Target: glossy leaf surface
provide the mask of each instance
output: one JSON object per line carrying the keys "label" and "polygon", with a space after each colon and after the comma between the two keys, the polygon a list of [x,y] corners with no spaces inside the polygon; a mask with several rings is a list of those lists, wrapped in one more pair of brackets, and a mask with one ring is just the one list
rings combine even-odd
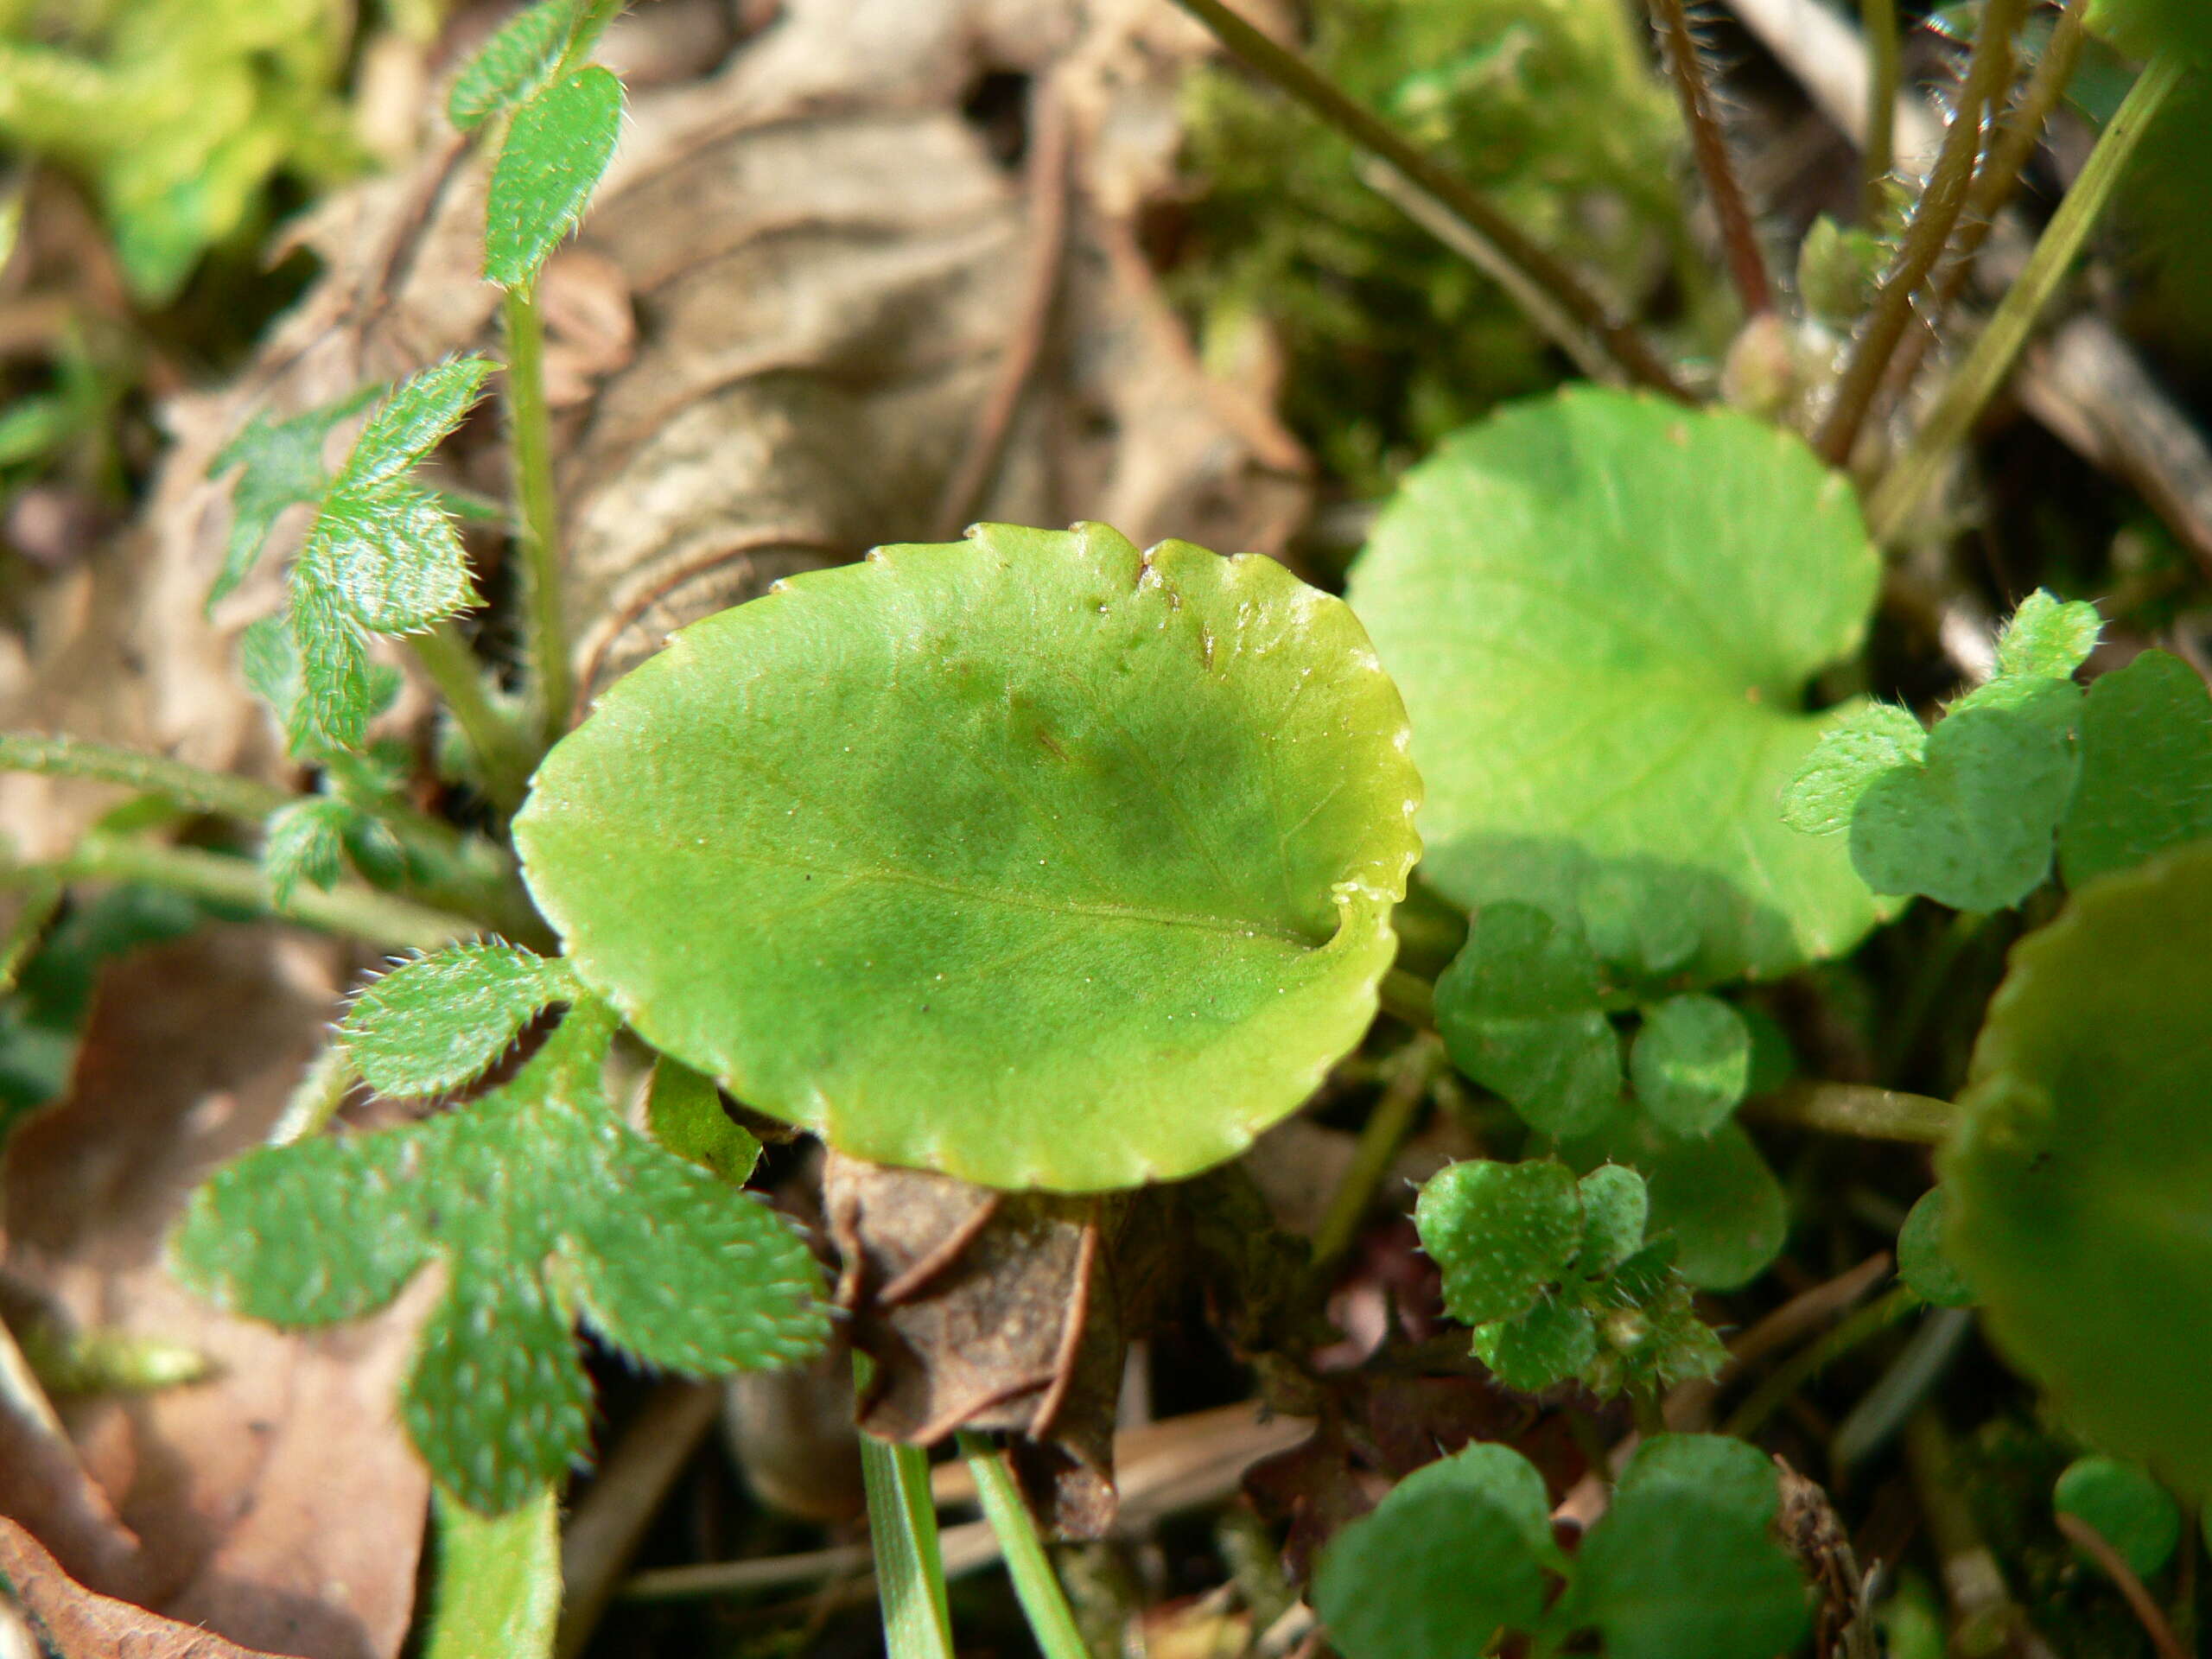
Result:
{"label": "glossy leaf surface", "polygon": [[843,1152],[1002,1186],[1094,1190],[1185,1175],[1230,1157],[1295,1106],[1367,1027],[1395,945],[1389,918],[1418,849],[1403,708],[1350,611],[1262,557],[1225,558],[1175,542],[1143,553],[1102,525],[1061,534],[986,525],[964,544],[886,548],[865,563],[792,579],[763,599],[695,625],[613,690],[547,760],[515,830],[530,886],[584,976],[660,1049],[718,1079],[745,1103],[817,1131]]}
{"label": "glossy leaf surface", "polygon": [[2001,1348],[2050,1392],[2060,1411],[2107,1451],[2141,1460],[2186,1489],[2212,1487],[2212,1439],[2203,1432],[2203,1382],[2212,1334],[2212,843],[2200,842],[2082,888],[2056,921],[2018,944],[1975,1048],[1960,1135],[1941,1160],[1950,1215],[1945,1243],[1980,1296],[1985,1319]]}
{"label": "glossy leaf surface", "polygon": [[1685,959],[1641,965],[1704,981],[1776,974],[1848,948],[1870,927],[1876,910],[1840,846],[1794,836],[1777,819],[1777,799],[1825,727],[1849,715],[1799,714],[1808,678],[1858,648],[1874,597],[1878,567],[1846,480],[1823,468],[1800,442],[1747,417],[1586,388],[1517,406],[1452,438],[1408,475],[1353,571],[1350,596],[1405,693],[1428,792],[1427,878],[1462,906],[1516,899],[1582,917],[1594,940],[1604,931],[1598,912],[1680,914],[1688,924]]}

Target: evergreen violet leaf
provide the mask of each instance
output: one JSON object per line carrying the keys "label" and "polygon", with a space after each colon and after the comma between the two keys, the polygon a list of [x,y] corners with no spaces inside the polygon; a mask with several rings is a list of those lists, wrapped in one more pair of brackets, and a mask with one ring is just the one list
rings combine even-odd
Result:
{"label": "evergreen violet leaf", "polygon": [[1595,1125],[1618,1098],[1621,1079],[1619,1045],[1611,1023],[1600,1008],[1599,969],[1576,918],[1559,920],[1534,906],[1507,901],[1483,906],[1471,918],[1467,941],[1437,983],[1436,1020],[1455,1067],[1509,1102],[1530,1126],[1556,1135],[1580,1133]]}
{"label": "evergreen violet leaf", "polygon": [[699,1376],[791,1363],[817,1350],[826,1334],[816,1265],[799,1236],[772,1210],[632,1133],[610,1110],[598,1082],[617,1021],[610,1010],[584,998],[512,1080],[463,1107],[396,1128],[257,1149],[227,1166],[196,1194],[172,1241],[172,1255],[188,1283],[246,1314],[289,1325],[353,1317],[387,1301],[434,1253],[446,1262],[446,1288],[423,1332],[402,1396],[401,1414],[436,1479],[469,1507],[491,1515],[514,1510],[559,1478],[588,1446],[590,1391],[571,1333],[577,1315],[639,1359]]}
{"label": "evergreen violet leaf", "polygon": [[567,48],[576,10],[575,0],[542,0],[511,17],[461,69],[453,80],[447,99],[447,117],[457,131],[472,131],[491,116],[508,111],[534,93],[552,75]]}
{"label": "evergreen violet leaf", "polygon": [[2100,677],[2089,685],[2079,719],[2080,774],[2058,836],[2060,868],[2069,887],[2078,887],[2111,871],[2132,867],[2171,848],[2212,836],[2212,699],[2197,671],[2170,653],[2150,649],[2126,666]]}
{"label": "evergreen violet leaf", "polygon": [[1980,1317],[1999,1351],[2045,1389],[2060,1415],[2107,1451],[2143,1462],[2186,1491],[2212,1487],[2212,1439],[2203,1432],[2204,1355],[2212,1351],[2212,1118],[2206,1114],[2204,1084],[2212,1065],[2212,842],[2198,842],[2084,885],[2055,921],[2018,943],[1975,1046],[1957,1134],[1938,1159],[1948,1212],[1942,1242],[1980,1299]]}
{"label": "evergreen violet leaf", "polygon": [[1880,568],[1848,485],[1793,436],[1726,409],[1692,411],[1649,397],[1586,386],[1513,406],[1450,438],[1407,474],[1351,574],[1350,598],[1408,700],[1416,760],[1427,781],[1425,880],[1464,907],[1522,899],[1598,927],[1594,899],[1619,912],[1660,907],[1688,916],[1694,949],[1666,970],[1694,983],[1776,975],[1849,949],[1872,925],[1878,910],[1840,847],[1799,836],[1778,821],[1775,804],[1824,731],[1853,712],[1799,713],[1811,677],[1859,649],[1874,601]]}
{"label": "evergreen violet leaf", "polygon": [[397,1098],[432,1095],[459,1087],[484,1072],[537,1014],[570,995],[571,984],[563,969],[523,949],[501,944],[475,943],[452,946],[400,965],[362,989],[338,1027],[338,1036],[365,1081],[380,1094]]}
{"label": "evergreen violet leaf", "polygon": [[1417,852],[1402,706],[1348,608],[1268,561],[1167,543],[1144,553],[1103,525],[1052,533],[987,524],[964,543],[880,549],[866,562],[790,579],[764,597],[695,624],[612,689],[546,759],[514,830],[526,880],[581,976],[658,1050],[716,1079],[751,1108],[817,1131],[842,1152],[1001,1186],[1089,1191],[1188,1175],[1231,1156],[1294,1108],[1368,1029],[1395,945],[1389,919]]}
{"label": "evergreen violet leaf", "polygon": [[620,80],[605,67],[591,65],[542,89],[517,110],[491,177],[486,212],[485,276],[507,289],[529,290],[550,251],[573,230],[613,155],[620,135],[624,96]]}

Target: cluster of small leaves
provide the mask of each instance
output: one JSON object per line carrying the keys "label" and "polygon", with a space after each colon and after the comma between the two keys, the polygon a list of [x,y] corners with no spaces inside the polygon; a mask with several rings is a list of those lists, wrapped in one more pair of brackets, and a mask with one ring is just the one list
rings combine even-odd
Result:
{"label": "cluster of small leaves", "polygon": [[1553,1655],[1579,1632],[1595,1630],[1611,1659],[1765,1659],[1794,1649],[1806,1630],[1809,1605],[1803,1575],[1774,1535],[1780,1499],[1774,1466],[1754,1446],[1720,1436],[1662,1434],[1645,1440],[1621,1474],[1607,1510],[1570,1557],[1554,1541],[1545,1484],[1535,1468],[1507,1446],[1478,1442],[1403,1479],[1373,1513],[1345,1527],[1320,1559],[1313,1598],[1334,1645],[1350,1659],[1434,1659],[1437,1655],[1487,1652],[1500,1631],[1527,1637],[1532,1655]]}
{"label": "cluster of small leaves", "polygon": [[402,1417],[435,1474],[459,1499],[484,1512],[507,1511],[559,1478],[588,1445],[590,1390],[571,1333],[579,1315],[601,1339],[647,1365],[693,1375],[789,1364],[818,1348],[826,1331],[813,1259],[789,1224],[727,1180],[626,1128],[602,1096],[599,1078],[617,1022],[612,1012],[579,991],[565,966],[505,945],[478,943],[410,962],[368,988],[342,1022],[338,1037],[364,1077],[382,1092],[408,1097],[450,1090],[481,1073],[548,1007],[569,1004],[559,1027],[512,1077],[465,1104],[402,1128],[259,1149],[223,1169],[197,1194],[172,1243],[187,1281],[242,1313],[285,1325],[315,1325],[359,1317],[390,1301],[435,1256],[445,1264],[446,1293],[427,1323],[402,1396]]}
{"label": "cluster of small leaves", "polygon": [[2099,626],[2094,607],[2038,592],[2023,604],[1999,639],[1993,677],[1949,705],[1932,732],[1897,706],[1874,704],[1847,717],[1808,759],[1783,798],[1784,821],[1811,835],[1848,833],[1853,865],[1877,893],[1924,895],[1965,911],[1985,911],[2016,905],[2050,879],[2055,858],[2066,883],[2074,887],[2212,834],[2212,703],[2199,677],[2178,658],[2152,650],[2083,690],[2072,677],[2095,645]]}
{"label": "cluster of small leaves", "polygon": [[619,7],[599,0],[543,0],[513,17],[457,75],[448,92],[447,114],[457,130],[471,132],[501,117],[508,122],[493,168],[487,198],[485,276],[512,290],[531,290],[547,256],[575,225],[613,155],[620,131],[623,98],[620,79],[608,70],[582,61]]}
{"label": "cluster of small leaves", "polygon": [[[1456,1066],[1512,1104],[1529,1126],[1555,1137],[1586,1134],[1602,1122],[1619,1097],[1624,1078],[1621,1042],[1605,1008],[1624,1000],[1622,973],[1599,959],[1579,917],[1559,918],[1533,905],[1509,901],[1484,906],[1473,914],[1465,947],[1437,982],[1437,1022]],[[1749,1088],[1752,1044],[1750,1029],[1735,1007],[1709,995],[1667,996],[1645,1007],[1625,1068],[1648,1114],[1668,1132],[1681,1135],[1707,1135],[1726,1122]],[[1675,947],[1643,941],[1638,957],[1674,955]],[[1662,912],[1643,918],[1647,924],[1668,922]]]}
{"label": "cluster of small leaves", "polygon": [[[1357,493],[1380,490],[1404,460],[1495,402],[1548,383],[1545,344],[1498,290],[1359,180],[1356,151],[1339,137],[1227,67],[1198,71],[1187,79],[1185,113],[1191,170],[1206,191],[1192,213],[1192,247],[1178,270],[1179,292],[1204,319],[1209,349],[1231,350],[1255,316],[1280,334],[1297,365],[1287,389],[1289,418]],[[1675,99],[1653,73],[1629,20],[1614,7],[1532,0],[1343,0],[1313,10],[1312,60],[1335,81],[1493,197],[1518,226],[1607,275],[1618,292],[1638,292],[1663,270],[1665,240],[1681,212],[1668,156],[1681,142]]]}
{"label": "cluster of small leaves", "polygon": [[1572,1379],[1605,1397],[1627,1389],[1650,1395],[1680,1381],[1713,1375],[1726,1357],[1715,1336],[1696,1316],[1687,1285],[1675,1268],[1672,1241],[1646,1242],[1650,1201],[1642,1176],[1624,1166],[1605,1165],[1579,1180],[1558,1162],[1468,1160],[1449,1166],[1422,1187],[1414,1217],[1423,1246],[1441,1270],[1446,1306],[1452,1316],[1474,1327],[1474,1352],[1508,1386],[1532,1392]]}
{"label": "cluster of small leaves", "polygon": [[336,181],[364,164],[343,90],[349,51],[348,27],[324,0],[124,0],[114,5],[38,7],[35,22],[17,8],[0,43],[0,137],[14,148],[77,171],[93,188],[134,299],[150,307],[171,301],[209,247],[254,228],[273,177],[285,174],[315,186]]}

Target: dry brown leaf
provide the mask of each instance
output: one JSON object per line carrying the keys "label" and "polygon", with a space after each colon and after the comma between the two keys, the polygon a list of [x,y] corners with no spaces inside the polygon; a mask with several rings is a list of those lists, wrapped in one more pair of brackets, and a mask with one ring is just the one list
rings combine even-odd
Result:
{"label": "dry brown leaf", "polygon": [[55,1653],[69,1659],[271,1659],[192,1625],[161,1617],[128,1603],[97,1594],[70,1579],[29,1532],[0,1516],[0,1576],[31,1620],[35,1633]]}
{"label": "dry brown leaf", "polygon": [[[331,947],[275,927],[219,927],[124,959],[104,972],[68,1093],[14,1132],[0,1160],[0,1208],[7,1230],[0,1274],[10,1306],[77,1332],[96,1327],[195,1348],[215,1363],[211,1381],[143,1395],[59,1402],[93,1491],[66,1482],[68,1471],[0,1464],[0,1510],[37,1528],[73,1574],[92,1585],[255,1646],[316,1659],[385,1659],[398,1650],[410,1617],[429,1481],[394,1417],[393,1402],[420,1298],[356,1326],[299,1336],[219,1313],[176,1285],[164,1268],[163,1241],[192,1188],[219,1161],[263,1140],[334,1013],[345,965]],[[130,1550],[101,1512],[103,1497],[138,1545]]]}
{"label": "dry brown leaf", "polygon": [[861,1404],[860,1427],[879,1438],[929,1445],[962,1427],[1014,1432],[1014,1459],[1025,1485],[1057,1530],[1068,1536],[1103,1537],[1114,1519],[1113,1428],[1126,1341],[1111,1246],[1125,1204],[1094,1198],[995,1192],[937,1174],[874,1166],[831,1153],[823,1163],[823,1188],[830,1232],[842,1261],[838,1300],[851,1311],[850,1341],[876,1363],[875,1382]]}

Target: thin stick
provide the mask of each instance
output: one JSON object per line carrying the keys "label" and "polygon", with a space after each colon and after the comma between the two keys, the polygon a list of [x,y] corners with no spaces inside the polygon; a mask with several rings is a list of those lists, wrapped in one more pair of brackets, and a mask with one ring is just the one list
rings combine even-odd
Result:
{"label": "thin stick", "polygon": [[1598,337],[1632,380],[1688,402],[1691,396],[1632,325],[1616,318],[1604,302],[1559,257],[1530,239],[1493,203],[1439,165],[1304,61],[1255,28],[1220,0],[1178,0],[1243,63],[1362,148],[1382,158],[1484,238],[1579,323]]}
{"label": "thin stick", "polygon": [[232,773],[211,771],[165,757],[63,735],[0,732],[0,770],[28,772],[116,785],[160,797],[190,810],[257,823],[298,798],[284,791]]}
{"label": "thin stick", "polygon": [[2126,1560],[2092,1524],[2075,1515],[2059,1510],[2056,1516],[2056,1525],[2068,1540],[2092,1557],[2119,1589],[2141,1624],[2161,1659],[2192,1659],[2164,1616]]}
{"label": "thin stick", "polygon": [[1685,0],[1650,0],[1651,15],[1663,47],[1663,56],[1675,81],[1696,163],[1715,213],[1731,276],[1747,318],[1773,311],[1775,301],[1764,251],[1717,112],[1703,58],[1694,34]]}
{"label": "thin stick", "polygon": [[1441,1060],[1441,1046],[1433,1036],[1420,1037],[1397,1057],[1394,1074],[1362,1129],[1350,1164],[1331,1197],[1327,1209],[1312,1243],[1315,1264],[1331,1263],[1349,1248],[1393,1158],[1413,1127]]}
{"label": "thin stick", "polygon": [[[944,1571],[926,1456],[918,1446],[884,1441],[862,1432],[860,1440],[869,1527],[887,1659],[953,1659]],[[863,1400],[875,1370],[867,1354],[854,1354],[855,1393]]]}
{"label": "thin stick", "polygon": [[423,632],[406,636],[406,640],[477,756],[486,794],[503,810],[512,814],[522,803],[531,769],[531,755],[512,722],[493,704],[485,690],[482,669],[470,647],[448,621]]}
{"label": "thin stick", "polygon": [[1419,1031],[1435,1029],[1434,982],[1405,969],[1394,968],[1387,972],[1377,991],[1382,1009]]}
{"label": "thin stick", "polygon": [[1862,33],[1867,46],[1869,67],[1862,159],[1864,179],[1864,219],[1870,226],[1877,224],[1887,206],[1886,192],[1889,178],[1895,167],[1895,121],[1897,97],[1901,78],[1901,53],[1896,0],[1859,0]]}
{"label": "thin stick", "polygon": [[1980,150],[1984,113],[1994,107],[2012,77],[2013,60],[2012,41],[2028,0],[1989,0],[1981,21],[1957,110],[1894,262],[1884,279],[1838,384],[1835,400],[1815,439],[1815,448],[1834,465],[1847,462],[1885,379],[1890,363],[1912,319],[1916,296],[1940,260],[1965,206]]}
{"label": "thin stick", "polygon": [[1088,1651],[1005,1452],[973,1432],[963,1430],[957,1437],[959,1447],[973,1473],[985,1516],[999,1539],[1011,1580],[1044,1659],[1088,1659]]}
{"label": "thin stick", "polygon": [[1938,1146],[1948,1141],[1959,1116],[1954,1104],[1938,1099],[1871,1086],[1828,1082],[1796,1083],[1745,1103],[1745,1112],[1758,1121],[1865,1139]]}
{"label": "thin stick", "polygon": [[1932,489],[1947,460],[2005,378],[2042,314],[2054,298],[2142,139],[2185,73],[2180,60],[2163,54],[2152,61],[2135,83],[1989,323],[1905,452],[1882,479],[1868,500],[1868,522],[1877,541],[1892,540]]}
{"label": "thin stick", "polygon": [[1756,1433],[1768,1418],[1831,1363],[1886,1330],[1923,1304],[1911,1289],[1900,1284],[1879,1299],[1859,1308],[1776,1370],[1726,1421],[1721,1432],[1733,1437],[1748,1439]]}
{"label": "thin stick", "polygon": [[552,474],[550,410],[544,391],[543,319],[533,293],[511,289],[502,304],[507,348],[507,386],[511,423],[510,444],[524,588],[524,603],[529,663],[543,745],[550,747],[564,731],[572,700],[568,634],[561,586],[558,503]]}
{"label": "thin stick", "polygon": [[272,905],[261,868],[249,861],[137,838],[94,834],[87,836],[51,869],[68,880],[140,880],[388,946],[429,949],[484,931],[480,920],[436,910],[349,882],[325,891],[303,885],[281,911]]}

